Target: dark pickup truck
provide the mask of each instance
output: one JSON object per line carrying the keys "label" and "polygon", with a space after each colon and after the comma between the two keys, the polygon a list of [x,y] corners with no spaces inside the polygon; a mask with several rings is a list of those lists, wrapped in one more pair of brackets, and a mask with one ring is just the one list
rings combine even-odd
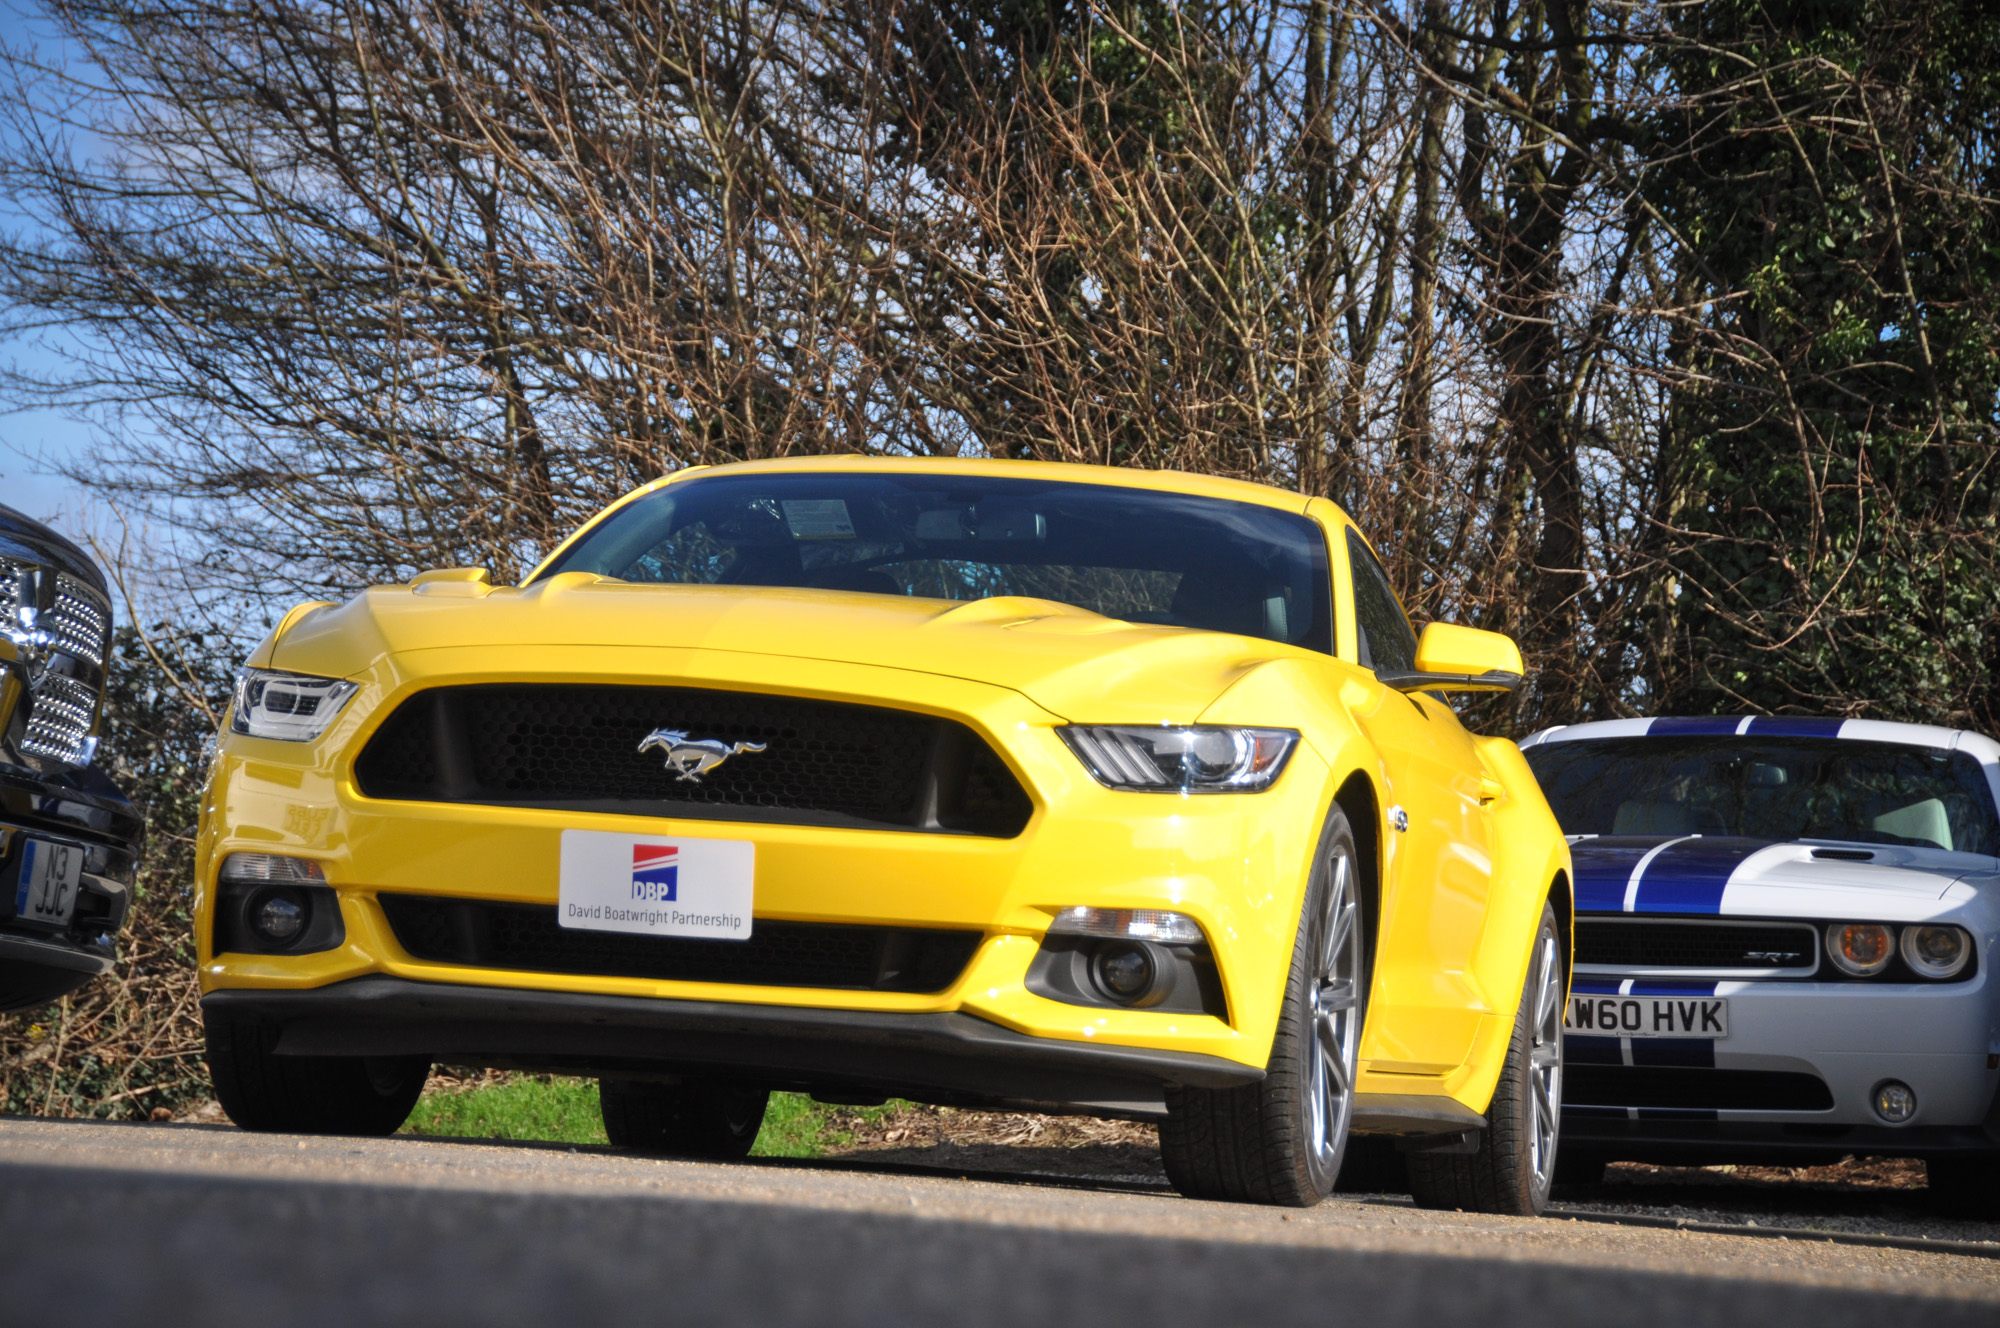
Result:
{"label": "dark pickup truck", "polygon": [[0,505],[0,1012],[36,1007],[70,992],[113,967],[115,941],[130,907],[135,860],[143,831],[142,819],[129,800],[94,764],[112,622],[104,575],[77,546],[15,510]]}

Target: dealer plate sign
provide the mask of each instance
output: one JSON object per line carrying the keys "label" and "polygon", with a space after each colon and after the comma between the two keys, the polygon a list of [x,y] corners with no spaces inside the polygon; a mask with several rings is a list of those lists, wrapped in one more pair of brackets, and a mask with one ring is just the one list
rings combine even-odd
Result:
{"label": "dealer plate sign", "polygon": [[754,843],[746,841],[637,835],[566,829],[561,835],[558,921],[565,928],[725,940],[747,940],[751,935],[754,898]]}

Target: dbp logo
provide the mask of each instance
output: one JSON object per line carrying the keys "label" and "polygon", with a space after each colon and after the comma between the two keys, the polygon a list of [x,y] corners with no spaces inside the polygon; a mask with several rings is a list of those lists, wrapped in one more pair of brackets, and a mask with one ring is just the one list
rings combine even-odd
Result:
{"label": "dbp logo", "polygon": [[678,848],[674,846],[635,844],[632,849],[631,898],[636,901],[651,902],[675,902],[677,897]]}

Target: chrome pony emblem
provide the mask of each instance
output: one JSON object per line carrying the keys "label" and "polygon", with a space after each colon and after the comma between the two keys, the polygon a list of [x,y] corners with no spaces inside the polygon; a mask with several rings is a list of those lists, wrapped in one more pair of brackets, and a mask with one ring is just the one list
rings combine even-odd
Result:
{"label": "chrome pony emblem", "polygon": [[731,744],[715,739],[690,740],[686,731],[659,729],[648,734],[640,743],[637,750],[642,753],[655,749],[664,750],[667,768],[683,782],[700,782],[705,775],[731,757],[743,753],[754,753],[766,750],[766,744],[742,742]]}

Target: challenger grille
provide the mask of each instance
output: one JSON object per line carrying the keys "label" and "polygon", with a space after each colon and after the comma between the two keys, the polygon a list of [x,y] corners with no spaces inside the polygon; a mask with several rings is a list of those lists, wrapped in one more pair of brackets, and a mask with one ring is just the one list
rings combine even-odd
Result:
{"label": "challenger grille", "polygon": [[1642,918],[1633,920],[1581,917],[1575,923],[1576,964],[1580,967],[1653,970],[1778,970],[1802,976],[1816,970],[1818,962],[1816,931],[1808,925],[1777,923],[1726,923]]}
{"label": "challenger grille", "polygon": [[[361,792],[372,798],[511,805],[648,815],[904,829],[1010,837],[1024,829],[1033,806],[1012,773],[986,743],[962,723],[886,708],[719,690],[615,685],[496,684],[434,688],[407,699],[375,732],[355,763]],[[661,750],[639,752],[640,740],[663,728],[729,744],[763,744],[762,751],[743,751],[692,780],[667,769]]]}
{"label": "challenger grille", "polygon": [[1620,1066],[1572,1064],[1565,1067],[1564,1103],[1571,1106],[1784,1111],[1825,1111],[1834,1107],[1832,1095],[1824,1081],[1811,1073],[1658,1066]]}
{"label": "challenger grille", "polygon": [[932,993],[949,987],[969,963],[981,940],[980,932],[756,920],[751,937],[743,941],[658,937],[569,929],[558,924],[556,907],[386,893],[378,899],[400,946],[413,957],[423,961],[530,972],[701,982]]}

